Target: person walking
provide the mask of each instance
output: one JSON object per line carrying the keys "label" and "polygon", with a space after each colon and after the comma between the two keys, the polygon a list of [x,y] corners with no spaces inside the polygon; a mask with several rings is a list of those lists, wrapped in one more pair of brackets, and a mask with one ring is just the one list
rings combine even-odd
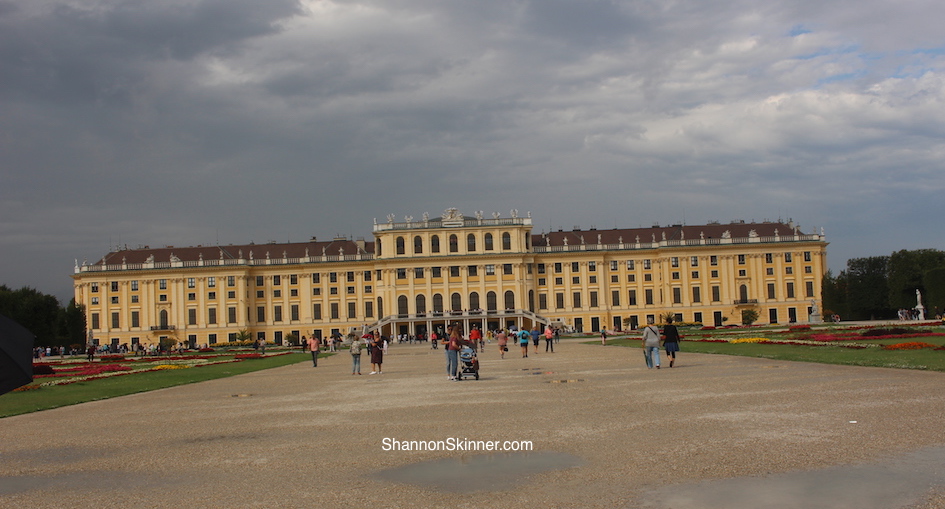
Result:
{"label": "person walking", "polygon": [[663,329],[663,344],[666,354],[669,359],[669,367],[673,368],[676,357],[676,354],[679,350],[679,342],[680,338],[677,327],[673,323],[673,317],[667,317],[666,322],[667,322]]}
{"label": "person walking", "polygon": [[504,360],[504,355],[508,350],[507,344],[508,340],[508,337],[504,330],[500,330],[497,334],[496,337],[500,353],[500,358]]}
{"label": "person walking", "polygon": [[601,329],[601,337],[602,345],[606,345],[607,333],[606,329]]}
{"label": "person walking", "polygon": [[[320,346],[320,342],[314,335],[307,340],[307,344],[312,356],[313,367],[317,367],[317,363]],[[305,341],[305,335],[301,338]]]}
{"label": "person walking", "polygon": [[538,325],[534,325],[530,333],[531,338],[533,342],[534,351],[537,355],[540,341],[541,333],[540,333]]}
{"label": "person walking", "polygon": [[549,324],[544,331],[545,344],[546,348],[546,353],[549,352],[554,353],[554,346],[553,341],[554,337],[553,332]]}
{"label": "person walking", "polygon": [[449,336],[446,345],[447,368],[448,380],[458,381],[459,359],[459,352],[462,348],[464,344],[469,344],[462,337],[462,331],[458,324],[453,324],[449,330]]}
{"label": "person walking", "polygon": [[653,318],[648,318],[648,325],[644,328],[642,336],[645,358],[648,369],[651,369],[655,366],[658,370],[660,367],[659,351],[660,341],[660,335],[659,330],[654,324]]}
{"label": "person walking", "polygon": [[522,357],[527,359],[528,355],[528,350],[530,335],[527,330],[522,329],[518,334],[519,339],[519,343],[522,350]]}
{"label": "person walking", "polygon": [[352,375],[361,375],[360,369],[361,363],[361,357],[363,342],[355,335],[352,340],[351,346],[349,351],[352,358]]}
{"label": "person walking", "polygon": [[472,344],[474,349],[481,352],[482,350],[483,344],[481,331],[474,325],[469,334],[469,340]]}

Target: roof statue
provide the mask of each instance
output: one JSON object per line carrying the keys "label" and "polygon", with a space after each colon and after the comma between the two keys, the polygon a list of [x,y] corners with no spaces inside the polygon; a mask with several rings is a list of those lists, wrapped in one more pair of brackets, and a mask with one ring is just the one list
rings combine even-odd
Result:
{"label": "roof statue", "polygon": [[483,218],[483,212],[482,210],[478,210],[475,212],[475,216],[477,220],[482,220]]}
{"label": "roof statue", "polygon": [[493,212],[492,215],[494,219],[499,219],[500,215],[500,213],[498,212]]}
{"label": "roof statue", "polygon": [[728,239],[732,238],[730,230],[727,230],[722,233],[722,238],[724,239]]}
{"label": "roof statue", "polygon": [[394,220],[395,217],[394,214],[388,214],[387,216],[388,224],[392,224]]}
{"label": "roof statue", "polygon": [[424,212],[422,216],[423,217],[423,221],[425,222],[429,221],[429,216],[430,218],[429,212]]}
{"label": "roof statue", "polygon": [[445,221],[454,221],[463,220],[464,216],[459,212],[457,208],[452,207],[445,210],[441,218]]}
{"label": "roof statue", "polygon": [[170,261],[173,262],[179,262],[181,261],[180,258],[175,255],[176,254],[171,253],[170,257]]}
{"label": "roof statue", "polygon": [[511,211],[510,209],[510,214],[513,219],[518,217],[518,209],[512,209]]}

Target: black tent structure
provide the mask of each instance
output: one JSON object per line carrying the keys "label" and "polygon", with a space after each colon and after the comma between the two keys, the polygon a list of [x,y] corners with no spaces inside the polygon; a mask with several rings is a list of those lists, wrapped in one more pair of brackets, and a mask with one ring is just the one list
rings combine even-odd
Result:
{"label": "black tent structure", "polygon": [[0,315],[0,394],[4,394],[33,381],[33,350],[35,336],[28,330],[10,318]]}

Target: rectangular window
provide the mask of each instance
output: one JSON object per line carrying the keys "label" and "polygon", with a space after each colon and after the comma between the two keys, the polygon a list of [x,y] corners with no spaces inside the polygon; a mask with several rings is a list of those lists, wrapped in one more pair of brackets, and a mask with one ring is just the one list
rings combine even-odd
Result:
{"label": "rectangular window", "polygon": [[273,297],[277,298],[281,297],[281,290],[274,290],[273,293]]}
{"label": "rectangular window", "polygon": [[712,302],[719,302],[721,301],[720,294],[720,286],[712,286],[711,288],[712,298]]}
{"label": "rectangular window", "polygon": [[321,320],[322,318],[322,307],[320,303],[314,303],[313,306],[313,319],[316,320]]}
{"label": "rectangular window", "polygon": [[338,288],[336,287],[332,287],[328,290],[330,290],[330,295],[337,295],[338,293]]}
{"label": "rectangular window", "polygon": [[594,261],[589,261],[588,264],[588,270],[589,272],[593,272],[596,271],[596,262]]}
{"label": "rectangular window", "polygon": [[766,253],[765,256],[765,263],[772,263],[773,261],[773,254],[771,253]]}
{"label": "rectangular window", "polygon": [[611,278],[611,282],[614,283],[619,283],[619,276],[617,275],[612,275]]}
{"label": "rectangular window", "polygon": [[792,262],[792,253],[785,253],[784,256],[785,262],[790,263]]}
{"label": "rectangular window", "polygon": [[774,268],[772,267],[767,267],[766,270],[766,275],[771,276],[775,275],[774,274]]}
{"label": "rectangular window", "polygon": [[627,279],[628,282],[635,282],[635,274],[628,274]]}
{"label": "rectangular window", "polygon": [[321,295],[321,288],[313,288],[313,296],[317,296]]}
{"label": "rectangular window", "polygon": [[96,330],[100,328],[100,324],[99,313],[92,313],[91,316],[91,328]]}
{"label": "rectangular window", "polygon": [[645,289],[645,304],[648,305],[652,305],[654,304],[653,295],[653,290],[651,289]]}
{"label": "rectangular window", "polygon": [[196,299],[196,294],[194,293],[188,293],[188,301],[195,301]]}
{"label": "rectangular window", "polygon": [[273,278],[273,285],[277,285],[275,286],[281,285],[281,275],[274,275]]}
{"label": "rectangular window", "polygon": [[373,287],[370,285],[368,285],[364,287],[364,292],[365,294],[369,294],[372,293]]}
{"label": "rectangular window", "polygon": [[676,271],[675,271],[671,273],[671,278],[674,280],[679,280],[680,278],[680,272]]}
{"label": "rectangular window", "polygon": [[558,285],[563,285],[563,278],[561,277],[556,277],[555,280],[555,284]]}
{"label": "rectangular window", "polygon": [[313,273],[312,276],[312,283],[315,284],[320,284],[320,274],[318,273]]}
{"label": "rectangular window", "polygon": [[573,308],[577,309],[581,307],[581,293],[579,292],[573,292],[572,296]]}
{"label": "rectangular window", "polygon": [[710,258],[710,265],[713,266],[717,266],[718,264],[718,256],[716,255],[711,255]]}
{"label": "rectangular window", "polygon": [[191,308],[189,309],[188,310],[188,325],[196,325],[197,321],[197,309],[195,308]]}
{"label": "rectangular window", "polygon": [[473,277],[479,276],[478,275],[478,267],[475,265],[470,265],[468,266],[467,267],[467,272],[468,276]]}
{"label": "rectangular window", "polygon": [[91,287],[90,289],[92,293],[97,293],[99,292],[99,288],[98,283],[91,283]]}
{"label": "rectangular window", "polygon": [[299,319],[299,305],[297,304],[292,304],[290,307],[290,320],[294,321],[298,321]]}
{"label": "rectangular window", "polygon": [[137,280],[133,280],[132,282],[131,280],[131,290],[134,291],[138,291],[139,289],[139,284]]}
{"label": "rectangular window", "polygon": [[119,313],[117,312],[112,312],[111,315],[111,328],[114,329],[118,329],[119,327]]}
{"label": "rectangular window", "polygon": [[619,266],[618,262],[617,260],[614,260],[610,261],[610,270],[614,271],[618,270]]}
{"label": "rectangular window", "polygon": [[589,284],[596,284],[597,282],[597,276],[589,276]]}
{"label": "rectangular window", "polygon": [[[417,279],[423,279],[424,277],[424,269],[422,268],[414,268],[414,278]],[[353,290],[354,287],[349,287]],[[349,293],[354,293],[353,291]]]}
{"label": "rectangular window", "polygon": [[372,280],[372,274],[370,270],[363,272],[363,278],[365,282],[368,282]]}
{"label": "rectangular window", "polygon": [[767,286],[767,298],[770,300],[775,300],[776,298],[776,293],[775,284],[773,283],[768,283]]}
{"label": "rectangular window", "polygon": [[635,268],[635,261],[633,260],[627,260],[626,264],[627,268],[627,270],[634,270]]}
{"label": "rectangular window", "polygon": [[330,303],[330,315],[331,319],[339,319],[339,303],[335,302],[331,302],[333,303]]}
{"label": "rectangular window", "polygon": [[489,264],[485,265],[485,274],[491,276],[491,275],[495,275],[495,265],[493,264]]}
{"label": "rectangular window", "polygon": [[651,261],[650,259],[647,259],[643,260],[643,269],[646,270],[650,270],[652,267]]}
{"label": "rectangular window", "polygon": [[544,263],[541,263],[537,264],[537,273],[540,274],[545,274],[546,272],[546,267]]}
{"label": "rectangular window", "polygon": [[195,278],[191,278],[193,277],[187,279],[187,286],[190,290],[191,289],[195,288]]}
{"label": "rectangular window", "polygon": [[512,264],[503,264],[503,274],[507,275],[511,275],[513,272],[513,268]]}
{"label": "rectangular window", "polygon": [[737,263],[740,265],[744,265],[746,262],[746,255],[742,254],[738,254],[740,255],[737,255]]}
{"label": "rectangular window", "polygon": [[274,308],[273,318],[274,322],[281,322],[282,320],[282,306],[280,305],[275,305]]}
{"label": "rectangular window", "polygon": [[140,313],[137,311],[132,311],[131,314],[131,326],[132,328],[136,328],[140,327]]}
{"label": "rectangular window", "polygon": [[571,272],[578,272],[580,271],[579,262],[571,262]]}
{"label": "rectangular window", "polygon": [[215,308],[208,308],[208,319],[207,323],[213,325],[217,323],[217,309]]}
{"label": "rectangular window", "polygon": [[554,272],[557,273],[561,273],[563,269],[562,267],[562,263],[558,262],[557,261],[554,265]]}
{"label": "rectangular window", "polygon": [[[564,309],[565,305],[564,304],[564,294],[562,293],[557,293],[555,294],[556,302],[556,309]],[[95,315],[96,323],[97,321],[97,315]],[[92,327],[95,328],[97,327]]]}
{"label": "rectangular window", "polygon": [[652,274],[648,273],[646,274],[644,274],[644,281],[648,282],[652,281]]}
{"label": "rectangular window", "polygon": [[263,286],[264,284],[264,277],[262,276],[256,276],[255,281],[255,285],[258,286]]}
{"label": "rectangular window", "polygon": [[814,295],[814,282],[812,281],[806,281],[805,284],[806,297],[813,297]]}
{"label": "rectangular window", "polygon": [[355,294],[355,287],[353,286],[347,286],[346,289],[347,294],[352,295],[350,294]]}
{"label": "rectangular window", "polygon": [[795,298],[795,287],[793,282],[788,282],[787,285],[787,299],[791,299]]}
{"label": "rectangular window", "polygon": [[356,318],[356,302],[349,302],[347,306],[348,310],[347,318],[351,319]]}
{"label": "rectangular window", "polygon": [[789,275],[793,274],[793,267],[787,266],[789,267],[785,267],[786,271],[786,274]]}
{"label": "rectangular window", "polygon": [[637,304],[637,294],[636,290],[629,290],[628,295],[628,305],[631,306],[636,306]]}
{"label": "rectangular window", "polygon": [[718,278],[719,276],[719,271],[717,270],[712,270],[710,274],[711,277],[714,278]]}
{"label": "rectangular window", "polygon": [[739,277],[746,277],[747,274],[747,270],[745,269],[739,269],[738,273]]}
{"label": "rectangular window", "polygon": [[217,334],[209,334],[208,337],[208,343],[212,345],[217,343]]}
{"label": "rectangular window", "polygon": [[159,302],[167,302],[167,295],[165,294],[160,294],[159,297]]}
{"label": "rectangular window", "polygon": [[236,307],[228,307],[227,310],[227,322],[228,324],[232,324],[237,322],[237,316]]}
{"label": "rectangular window", "polygon": [[673,287],[672,289],[673,301],[674,304],[681,304],[681,288],[679,287]]}
{"label": "rectangular window", "polygon": [[547,294],[541,293],[543,294],[539,294],[539,309],[548,309],[548,303]]}
{"label": "rectangular window", "polygon": [[112,292],[117,292],[119,288],[119,285],[117,281],[114,281],[110,283],[110,287]]}
{"label": "rectangular window", "polygon": [[227,276],[227,286],[230,287],[234,287],[235,285],[235,276]]}
{"label": "rectangular window", "polygon": [[693,287],[692,288],[692,299],[693,303],[700,303],[701,301],[701,287],[695,286]]}
{"label": "rectangular window", "polygon": [[450,277],[459,277],[460,275],[460,270],[459,266],[450,266]]}
{"label": "rectangular window", "polygon": [[112,296],[111,299],[111,304],[119,304],[119,297],[117,296]]}
{"label": "rectangular window", "polygon": [[257,307],[257,322],[260,323],[264,323],[265,321],[265,307],[261,306]]}
{"label": "rectangular window", "polygon": [[335,272],[330,272],[329,275],[329,282],[332,283],[337,283],[338,281],[337,273]]}
{"label": "rectangular window", "polygon": [[699,277],[699,271],[692,271],[691,274],[691,278],[694,279],[698,279]]}
{"label": "rectangular window", "polygon": [[693,319],[695,323],[700,324],[704,323],[703,322],[703,317],[702,312],[695,312],[693,315]]}
{"label": "rectangular window", "polygon": [[538,278],[537,281],[538,286],[546,286],[547,282],[546,278]]}
{"label": "rectangular window", "polygon": [[346,275],[347,282],[354,282],[355,280],[355,273],[352,271],[348,271]]}
{"label": "rectangular window", "polygon": [[406,279],[406,268],[398,268],[396,269],[397,279]]}
{"label": "rectangular window", "polygon": [[612,300],[611,305],[616,307],[621,305],[620,304],[620,291],[618,290],[613,290],[612,293]]}
{"label": "rectangular window", "polygon": [[578,276],[574,276],[576,277],[572,277],[572,284],[577,285],[581,284],[580,283],[580,277]]}
{"label": "rectangular window", "polygon": [[264,298],[264,290],[257,290],[256,293],[256,298],[260,299]]}
{"label": "rectangular window", "polygon": [[365,316],[366,318],[370,318],[374,316],[373,309],[373,302],[371,301],[366,301],[364,304],[365,312]]}
{"label": "rectangular window", "polygon": [[674,268],[678,268],[679,266],[679,258],[677,257],[671,257],[670,259],[671,267]]}
{"label": "rectangular window", "polygon": [[442,276],[442,268],[440,267],[432,267],[431,270],[431,274],[433,278],[441,278]]}
{"label": "rectangular window", "polygon": [[803,260],[806,262],[811,262],[812,260],[812,256],[810,251],[805,251],[803,254]]}
{"label": "rectangular window", "polygon": [[[160,279],[159,282],[159,290],[167,290],[167,280],[165,279]],[[98,289],[94,290],[97,291],[97,290]]]}
{"label": "rectangular window", "polygon": [[589,294],[589,303],[592,308],[598,307],[599,303],[598,300],[598,292],[596,291],[590,291]]}
{"label": "rectangular window", "polygon": [[293,297],[298,297],[299,295],[299,293],[298,288],[294,288],[290,289],[290,296]]}
{"label": "rectangular window", "polygon": [[216,293],[217,292],[209,292],[208,295],[208,300],[215,300],[217,296]]}
{"label": "rectangular window", "polygon": [[139,301],[139,296],[137,295],[132,295],[131,298],[131,302],[134,303],[138,303]]}
{"label": "rectangular window", "polygon": [[290,284],[293,285],[297,285],[298,283],[298,276],[294,274],[292,275],[290,275]]}
{"label": "rectangular window", "polygon": [[693,267],[698,267],[698,257],[696,256],[691,256],[690,259],[690,266]]}

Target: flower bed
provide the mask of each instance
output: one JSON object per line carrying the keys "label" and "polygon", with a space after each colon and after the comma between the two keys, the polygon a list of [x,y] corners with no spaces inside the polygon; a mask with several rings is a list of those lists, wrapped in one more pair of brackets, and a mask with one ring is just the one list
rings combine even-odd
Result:
{"label": "flower bed", "polygon": [[938,346],[933,344],[922,342],[908,342],[906,343],[899,343],[891,345],[887,345],[883,346],[883,350],[917,350],[926,348],[935,349],[939,348]]}

